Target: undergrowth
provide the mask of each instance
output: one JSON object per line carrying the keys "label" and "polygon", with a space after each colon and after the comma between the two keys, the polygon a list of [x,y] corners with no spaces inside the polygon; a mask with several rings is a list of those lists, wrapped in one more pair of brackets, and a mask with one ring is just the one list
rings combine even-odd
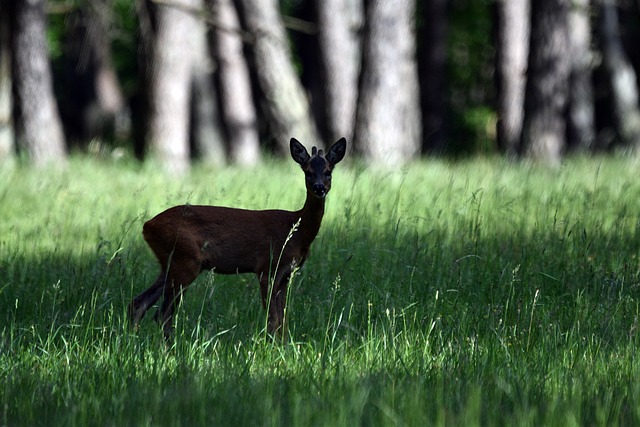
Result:
{"label": "undergrowth", "polygon": [[337,166],[323,224],[306,264],[293,279],[288,303],[289,333],[282,345],[265,340],[265,317],[255,276],[203,274],[190,288],[178,313],[175,339],[168,346],[150,315],[136,332],[129,327],[125,314],[130,299],[152,283],[159,268],[140,235],[143,222],[167,207],[182,203],[223,205],[255,209],[298,209],[304,201],[304,175],[290,162],[270,162],[253,170],[197,168],[184,179],[170,179],[150,168],[77,157],[63,170],[0,169],[0,330],[1,423],[5,425],[364,425],[631,425],[640,422],[638,306],[640,259],[640,190],[636,161],[616,158],[573,159],[555,171],[493,159],[460,162],[426,161],[394,171],[369,169],[356,164]]}

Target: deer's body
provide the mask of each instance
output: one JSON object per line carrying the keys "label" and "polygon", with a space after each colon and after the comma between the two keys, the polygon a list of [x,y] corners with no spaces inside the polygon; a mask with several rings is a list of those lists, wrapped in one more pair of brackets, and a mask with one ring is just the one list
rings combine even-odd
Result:
{"label": "deer's body", "polygon": [[[159,259],[163,270],[169,265],[163,265],[168,261],[172,251],[177,255],[181,253],[191,253],[201,270],[212,270],[216,273],[225,274],[250,273],[268,273],[269,263],[265,265],[264,253],[280,253],[289,232],[298,220],[306,225],[299,230],[299,234],[294,233],[290,243],[284,249],[284,259],[292,258],[299,265],[303,262],[311,244],[318,232],[324,210],[324,201],[320,201],[317,207],[294,212],[281,210],[270,210],[256,211],[224,207],[183,205],[170,208],[144,224],[143,231],[144,238]],[[180,233],[181,228],[186,230],[198,228],[199,232],[195,234]],[[228,229],[234,229],[234,233],[229,233]]]}
{"label": "deer's body", "polygon": [[[151,306],[163,296],[163,303],[158,313],[158,318],[164,326],[166,337],[171,334],[174,309],[187,286],[204,270],[210,270],[222,274],[255,273],[259,277],[263,307],[268,308],[268,328],[271,333],[282,332],[287,286],[293,268],[302,266],[309,253],[310,246],[318,233],[323,218],[325,197],[330,188],[331,169],[343,158],[347,143],[342,139],[332,146],[325,159],[315,148],[311,157],[300,143],[292,138],[291,145],[292,157],[301,165],[307,177],[307,196],[303,208],[298,211],[270,210],[257,211],[224,207],[183,205],[170,208],[143,224],[143,236],[158,259],[161,267],[160,274],[152,286],[135,298],[128,308],[132,322],[136,326]],[[292,234],[292,229],[299,222],[297,229]]]}

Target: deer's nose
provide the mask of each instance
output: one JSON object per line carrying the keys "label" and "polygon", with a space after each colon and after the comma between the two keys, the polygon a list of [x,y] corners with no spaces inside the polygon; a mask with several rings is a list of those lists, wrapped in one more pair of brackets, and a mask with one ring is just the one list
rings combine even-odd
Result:
{"label": "deer's nose", "polygon": [[327,192],[325,186],[321,184],[315,184],[312,186],[312,190],[315,195],[321,198],[325,197]]}

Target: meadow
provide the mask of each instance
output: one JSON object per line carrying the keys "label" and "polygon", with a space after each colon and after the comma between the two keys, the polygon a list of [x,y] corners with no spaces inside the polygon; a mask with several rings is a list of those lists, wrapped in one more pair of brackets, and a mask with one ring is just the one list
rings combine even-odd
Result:
{"label": "meadow", "polygon": [[252,208],[299,209],[304,199],[304,175],[292,161],[271,161],[253,170],[195,168],[187,178],[173,179],[134,162],[74,157],[66,170],[0,169],[0,422],[7,426],[163,425],[323,426],[572,425],[640,425],[639,299],[640,289],[640,184],[637,161],[621,158],[572,159],[554,170],[492,158],[461,161],[429,160],[391,171],[345,162],[336,167],[323,225],[306,264],[293,279],[289,297],[289,334],[282,345],[265,339],[265,317],[255,276],[204,274],[190,287],[178,312],[175,341],[166,346],[160,329],[148,315],[136,332],[129,327],[125,313],[131,298],[149,286],[158,273],[157,263],[141,236],[142,223],[169,206],[186,202]]}

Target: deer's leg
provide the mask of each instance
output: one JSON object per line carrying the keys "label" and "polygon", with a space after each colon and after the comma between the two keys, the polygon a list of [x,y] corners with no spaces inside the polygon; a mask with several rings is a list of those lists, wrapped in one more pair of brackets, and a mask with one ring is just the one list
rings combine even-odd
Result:
{"label": "deer's leg", "polygon": [[287,332],[287,317],[285,313],[290,275],[288,273],[281,281],[273,298],[272,306],[275,308],[273,333],[283,338],[286,338]]}
{"label": "deer's leg", "polygon": [[[270,295],[266,295],[268,299],[268,323],[267,327],[270,335],[282,338],[286,336],[287,330],[285,312],[288,286],[291,272],[287,270],[276,275],[273,288]],[[268,283],[266,287],[268,294],[269,290]]]}
{"label": "deer's leg", "polygon": [[156,319],[162,325],[166,339],[170,338],[173,332],[173,318],[176,307],[180,302],[183,294],[186,289],[196,278],[200,274],[202,267],[198,260],[192,259],[174,259],[164,287],[163,300],[162,306],[156,314]]}
{"label": "deer's leg", "polygon": [[133,327],[137,328],[140,322],[150,307],[155,304],[162,294],[166,277],[166,273],[162,271],[152,286],[137,296],[128,306],[128,313],[130,321]]}
{"label": "deer's leg", "polygon": [[268,309],[269,287],[269,278],[267,274],[262,273],[259,276],[261,299],[263,307],[266,311]]}

